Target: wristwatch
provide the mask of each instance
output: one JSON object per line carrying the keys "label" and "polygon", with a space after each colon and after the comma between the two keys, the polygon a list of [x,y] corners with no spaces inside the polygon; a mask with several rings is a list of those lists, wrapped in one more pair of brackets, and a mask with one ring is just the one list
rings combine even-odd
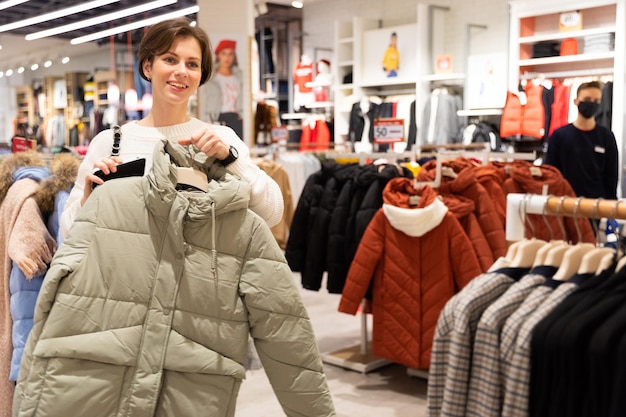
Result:
{"label": "wristwatch", "polygon": [[228,166],[229,165],[238,159],[239,155],[237,150],[235,147],[231,145],[229,149],[229,154],[226,158],[222,160],[218,160],[219,163],[224,167]]}

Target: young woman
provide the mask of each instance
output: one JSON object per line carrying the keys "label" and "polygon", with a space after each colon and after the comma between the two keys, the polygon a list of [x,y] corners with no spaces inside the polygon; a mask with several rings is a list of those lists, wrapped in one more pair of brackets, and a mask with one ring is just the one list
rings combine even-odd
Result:
{"label": "young woman", "polygon": [[228,171],[240,177],[251,185],[250,208],[265,220],[270,227],[280,222],[283,211],[282,194],[277,184],[250,160],[248,147],[229,127],[208,124],[187,115],[188,101],[198,87],[207,82],[212,72],[212,56],[208,36],[201,28],[191,26],[186,19],[162,21],[145,34],[140,45],[138,55],[140,76],[152,84],[153,102],[151,112],[142,120],[130,122],[122,126],[119,157],[110,157],[114,134],[109,130],[102,131],[93,139],[78,172],[77,180],[62,214],[61,229],[63,236],[67,234],[80,208],[90,196],[92,182],[100,185],[103,181],[92,173],[99,168],[106,174],[115,171],[118,164],[140,158],[146,158],[146,173],[151,167],[154,146],[163,138],[186,145],[191,145],[225,166]]}

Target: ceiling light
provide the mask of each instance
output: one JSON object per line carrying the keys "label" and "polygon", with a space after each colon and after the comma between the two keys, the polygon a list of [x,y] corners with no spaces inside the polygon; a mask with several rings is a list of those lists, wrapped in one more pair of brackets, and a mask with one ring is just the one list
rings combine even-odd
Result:
{"label": "ceiling light", "polygon": [[10,7],[12,7],[26,2],[29,0],[9,0],[1,2],[0,3],[0,10],[6,9]]}
{"label": "ceiling light", "polygon": [[48,68],[52,65],[52,61],[51,60],[47,60],[44,64],[45,69],[46,68]]}
{"label": "ceiling light", "polygon": [[39,39],[60,34],[107,22],[137,14],[176,3],[178,0],[159,0],[125,9],[115,12],[69,24],[29,34],[24,38],[27,40],[32,40]]}
{"label": "ceiling light", "polygon": [[39,67],[40,66],[36,63],[34,64],[30,67],[32,71],[36,71]]}
{"label": "ceiling light", "polygon": [[17,73],[20,74],[24,72],[25,70],[26,69],[22,66],[21,66],[17,69]]}
{"label": "ceiling light", "polygon": [[292,4],[293,7],[296,8],[303,8],[303,3],[300,1],[293,1]]}
{"label": "ceiling light", "polygon": [[113,35],[148,26],[166,20],[184,16],[196,13],[200,10],[198,5],[168,13],[143,20],[120,26],[88,35],[75,38],[70,41],[71,45],[75,45],[107,37]]}
{"label": "ceiling light", "polygon": [[5,73],[6,76],[9,77],[13,74],[13,70],[12,69],[8,69]]}
{"label": "ceiling light", "polygon": [[67,56],[66,56],[62,58],[61,63],[63,64],[67,64],[70,60],[71,59]]}
{"label": "ceiling light", "polygon": [[121,0],[95,0],[93,1],[45,14],[0,26],[0,32],[4,32],[56,19],[89,10],[120,1]]}
{"label": "ceiling light", "polygon": [[1,79],[4,75],[4,72],[2,71],[0,71],[0,77]]}

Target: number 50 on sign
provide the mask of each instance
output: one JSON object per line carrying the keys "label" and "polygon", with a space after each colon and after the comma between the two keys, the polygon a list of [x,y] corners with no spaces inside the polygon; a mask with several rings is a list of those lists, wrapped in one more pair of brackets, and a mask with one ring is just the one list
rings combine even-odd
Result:
{"label": "number 50 on sign", "polygon": [[404,119],[388,118],[374,120],[374,142],[378,144],[386,144],[404,141]]}

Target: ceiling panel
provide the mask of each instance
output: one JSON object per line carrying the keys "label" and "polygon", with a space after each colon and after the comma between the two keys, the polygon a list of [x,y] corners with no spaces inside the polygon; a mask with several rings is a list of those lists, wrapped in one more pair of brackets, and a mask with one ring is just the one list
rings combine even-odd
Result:
{"label": "ceiling panel", "polygon": [[[0,11],[0,26],[59,10],[86,3],[86,0],[30,0],[24,3]],[[4,34],[24,36],[31,33],[100,16],[120,10],[150,2],[150,0],[139,1],[135,0],[121,0],[114,3],[102,6],[98,8],[31,26],[0,33],[0,37]],[[93,25],[89,27],[58,35],[59,38],[69,39],[85,35],[128,23],[134,20],[152,17],[198,4],[196,0],[178,0],[177,3],[146,12],[140,15],[116,20],[112,22]],[[141,36],[141,31],[136,31],[133,36]],[[119,36],[118,41],[124,42],[123,36]]]}

